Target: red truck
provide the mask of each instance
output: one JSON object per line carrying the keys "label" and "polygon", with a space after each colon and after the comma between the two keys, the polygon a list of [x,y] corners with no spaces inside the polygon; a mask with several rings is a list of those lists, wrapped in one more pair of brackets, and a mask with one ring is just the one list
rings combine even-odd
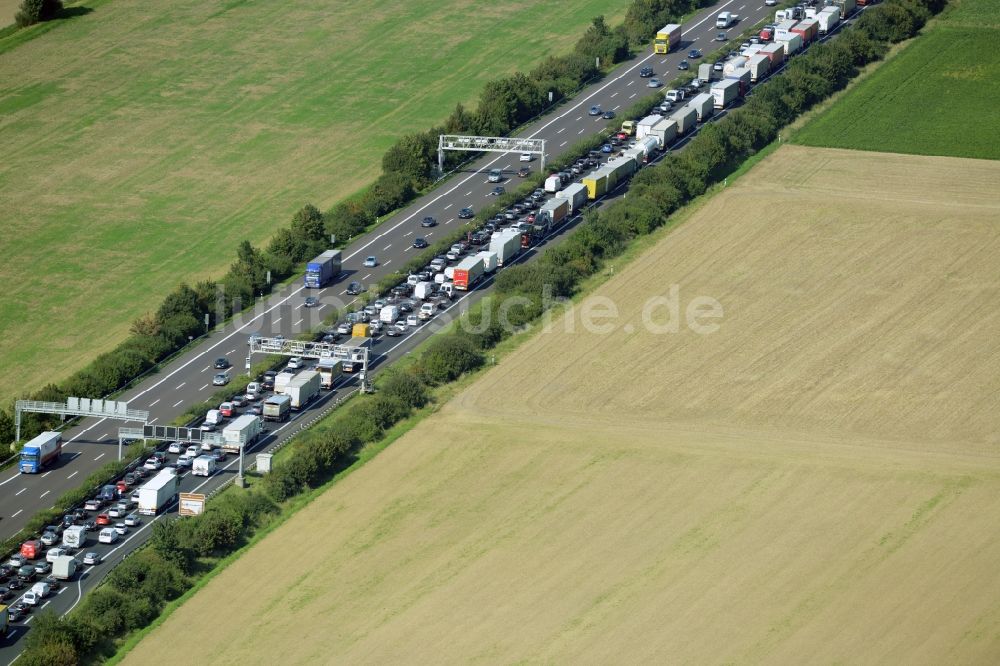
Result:
{"label": "red truck", "polygon": [[465,259],[454,268],[453,276],[454,289],[465,290],[471,289],[484,273],[484,264],[482,258],[474,256]]}
{"label": "red truck", "polygon": [[813,42],[818,36],[819,22],[814,19],[805,19],[796,24],[789,32],[799,34],[802,38],[802,43],[803,47]]}

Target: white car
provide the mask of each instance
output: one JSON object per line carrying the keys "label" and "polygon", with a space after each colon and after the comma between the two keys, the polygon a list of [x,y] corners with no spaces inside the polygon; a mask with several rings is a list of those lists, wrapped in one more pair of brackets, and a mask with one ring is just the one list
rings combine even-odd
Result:
{"label": "white car", "polygon": [[345,322],[340,324],[337,329],[338,334],[346,335],[351,333],[351,325]]}
{"label": "white car", "polygon": [[141,524],[141,518],[135,513],[127,515],[124,521],[125,525],[132,527],[137,526]]}
{"label": "white car", "polygon": [[155,457],[151,457],[144,462],[143,468],[154,471],[161,469],[162,465],[161,461]]}
{"label": "white car", "polygon": [[139,490],[135,490],[130,496],[130,499],[133,504],[138,504],[140,495]]}
{"label": "white car", "polygon": [[199,455],[198,450],[198,446],[192,445],[188,446],[184,454],[189,457],[196,457]]}
{"label": "white car", "polygon": [[99,543],[113,544],[119,540],[119,533],[112,526],[101,530],[98,537]]}
{"label": "white car", "polygon": [[408,330],[407,324],[402,319],[394,324],[394,327],[399,331],[403,333],[407,332]]}
{"label": "white car", "polygon": [[168,452],[172,454],[179,454],[182,450],[180,442],[171,442],[168,448]]}
{"label": "white car", "polygon": [[125,511],[121,510],[123,509],[117,505],[108,508],[107,513],[110,518],[117,518],[125,516]]}
{"label": "white car", "polygon": [[83,557],[83,563],[87,565],[95,565],[99,564],[102,560],[102,556],[96,552],[90,551],[85,553]]}
{"label": "white car", "polygon": [[46,554],[46,561],[50,563],[54,563],[58,557],[69,554],[66,550],[60,547],[56,547],[48,550]]}
{"label": "white car", "polygon": [[113,529],[120,535],[124,535],[123,536],[129,532],[129,527],[123,522],[119,522],[115,524]]}
{"label": "white car", "polygon": [[177,460],[176,464],[178,470],[190,468],[192,465],[193,457],[187,454],[180,456]]}
{"label": "white car", "polygon": [[262,390],[260,383],[256,382],[252,382],[248,384],[245,394],[245,398],[250,401],[255,401],[260,397]]}
{"label": "white car", "polygon": [[363,265],[366,267],[376,267],[378,264],[376,256],[369,256],[364,260]]}
{"label": "white car", "polygon": [[302,366],[302,359],[299,357],[291,357],[287,363],[287,367],[291,369],[300,369]]}
{"label": "white car", "polygon": [[407,316],[406,322],[409,327],[415,327],[419,326],[420,322],[419,317],[415,314],[411,314]]}
{"label": "white car", "polygon": [[532,154],[530,153],[521,153],[519,157],[519,161],[522,162],[531,162],[532,160]]}

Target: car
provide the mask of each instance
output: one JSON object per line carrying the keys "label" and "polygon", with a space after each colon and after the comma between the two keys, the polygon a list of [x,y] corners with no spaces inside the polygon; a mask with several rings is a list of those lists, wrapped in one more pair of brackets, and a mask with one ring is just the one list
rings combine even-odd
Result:
{"label": "car", "polygon": [[45,559],[47,562],[52,563],[59,557],[69,554],[66,548],[62,547],[55,547],[50,549],[46,552]]}
{"label": "car", "polygon": [[702,52],[698,49],[691,49],[688,53],[688,59],[696,59],[702,57]]}
{"label": "car", "polygon": [[75,524],[76,518],[74,514],[65,514],[62,519],[62,525],[64,528],[69,527]]}
{"label": "car", "polygon": [[25,610],[20,607],[20,605],[16,605],[8,608],[8,613],[7,617],[10,622],[19,622],[24,618],[26,614]]}
{"label": "car", "polygon": [[474,217],[475,213],[473,209],[469,207],[465,207],[459,211],[458,216],[461,219],[470,219]]}
{"label": "car", "polygon": [[492,183],[496,183],[501,182],[503,177],[503,173],[501,169],[491,169],[488,174],[488,182]]}
{"label": "car", "polygon": [[107,517],[112,518],[117,518],[122,517],[125,513],[122,508],[117,505],[109,508],[106,513]]}
{"label": "car", "polygon": [[287,367],[293,369],[301,369],[303,366],[303,361],[301,357],[294,356],[289,359],[287,363]]}
{"label": "car", "polygon": [[27,563],[27,559],[19,553],[14,553],[10,558],[7,563],[7,567],[8,566],[15,570],[20,567]]}
{"label": "car", "polygon": [[390,326],[385,329],[385,335],[389,337],[398,337],[402,335],[401,331],[393,326]]}
{"label": "car", "polygon": [[351,333],[351,324],[345,322],[338,325],[337,332],[342,335],[346,335]]}
{"label": "car", "polygon": [[217,462],[221,462],[224,457],[224,453],[222,449],[215,449],[206,455],[212,458]]}
{"label": "car", "polygon": [[601,146],[601,152],[607,154],[613,152],[613,147],[609,144],[605,144]]}
{"label": "car", "polygon": [[33,565],[29,563],[25,563],[17,569],[17,577],[22,580],[30,581],[35,579],[36,572]]}
{"label": "car", "polygon": [[0,587],[0,602],[4,601],[8,599],[13,596],[9,588],[5,587]]}
{"label": "car", "polygon": [[421,237],[416,237],[413,242],[413,247],[417,249],[423,249],[428,247],[429,245],[425,238]]}
{"label": "car", "polygon": [[88,551],[83,556],[82,560],[85,565],[95,565],[100,564],[102,560],[102,556],[98,553],[93,551]]}
{"label": "car", "polygon": [[403,333],[407,332],[408,328],[405,320],[402,319],[394,323],[394,327],[399,331]]}
{"label": "car", "polygon": [[224,402],[219,405],[219,411],[222,416],[226,418],[230,418],[233,416],[234,406],[231,402]]}
{"label": "car", "polygon": [[715,38],[715,41],[723,42],[727,41],[727,36],[725,32],[718,32]]}
{"label": "car", "polygon": [[313,296],[310,296],[305,298],[303,306],[307,308],[317,307],[319,305],[319,301],[317,297]]}
{"label": "car", "polygon": [[101,500],[95,499],[88,499],[84,505],[84,509],[88,511],[96,511],[100,509],[102,504]]}
{"label": "car", "polygon": [[43,560],[41,560],[34,563],[33,567],[36,574],[41,575],[46,575],[51,571],[52,567],[50,562]]}
{"label": "car", "polygon": [[125,517],[124,521],[125,525],[132,527],[137,526],[141,524],[141,519],[138,515],[134,513],[130,513]]}
{"label": "car", "polygon": [[641,68],[639,72],[639,76],[643,78],[649,78],[654,76],[654,69],[650,66],[646,66]]}
{"label": "car", "polygon": [[446,256],[448,260],[453,262],[458,260],[461,256],[461,254],[453,251],[448,251],[450,252],[447,252]]}
{"label": "car", "polygon": [[678,69],[684,71],[684,70],[688,70],[690,66],[687,60],[681,60],[678,64]]}
{"label": "car", "polygon": [[136,475],[132,472],[130,472],[125,474],[125,475],[120,483],[124,483],[124,488],[119,488],[120,492],[124,493],[125,490],[136,483],[137,479]]}
{"label": "car", "polygon": [[179,457],[178,458],[175,465],[178,471],[183,470],[190,469],[192,465],[194,457],[186,454]]}
{"label": "car", "polygon": [[614,119],[616,116],[615,112],[611,110],[607,110],[609,111],[605,111],[602,115],[602,118],[606,120]]}
{"label": "car", "polygon": [[406,324],[411,327],[417,327],[421,323],[418,314],[409,314],[406,319]]}
{"label": "car", "polygon": [[181,444],[178,442],[171,442],[168,446],[168,452],[172,454],[178,454],[181,452],[182,448]]}
{"label": "car", "polygon": [[61,581],[56,579],[51,576],[47,576],[41,581],[49,585],[50,589],[53,590],[59,589],[61,585]]}
{"label": "car", "polygon": [[225,369],[229,368],[231,364],[226,357],[218,357],[214,362],[213,367],[217,369]]}
{"label": "car", "polygon": [[777,0],[765,0],[764,4],[767,6],[776,6],[777,4]]}
{"label": "car", "polygon": [[263,406],[259,403],[255,403],[257,404],[252,404],[245,408],[243,413],[246,414],[261,416],[263,411]]}
{"label": "car", "polygon": [[523,178],[528,177],[531,173],[531,169],[526,166],[521,166],[517,172],[517,176]]}
{"label": "car", "polygon": [[185,454],[190,457],[197,457],[199,454],[199,446],[192,445],[187,447]]}
{"label": "car", "polygon": [[213,377],[212,384],[216,386],[225,386],[230,382],[231,378],[230,374],[227,371],[222,373],[218,373]]}
{"label": "car", "polygon": [[117,542],[120,535],[113,527],[106,527],[99,532],[98,539],[98,543],[112,544]]}
{"label": "car", "polygon": [[430,216],[427,216],[422,219],[421,223],[421,227],[428,228],[436,226],[437,222],[435,218]]}
{"label": "car", "polygon": [[44,531],[40,538],[41,542],[46,546],[52,546],[59,541],[59,537],[56,533],[49,531]]}
{"label": "car", "polygon": [[500,196],[505,194],[505,188],[502,186],[496,186],[487,194],[490,196]]}
{"label": "car", "polygon": [[120,535],[125,536],[129,531],[129,527],[123,522],[117,522],[114,526],[114,530]]}
{"label": "car", "polygon": [[663,86],[663,83],[657,78],[651,78],[647,84],[647,87],[652,88],[659,88]]}
{"label": "car", "polygon": [[133,504],[138,504],[140,495],[140,493],[138,489],[131,494],[130,499]]}
{"label": "car", "polygon": [[707,82],[701,79],[696,77],[688,84],[688,87],[696,91],[702,88]]}
{"label": "car", "polygon": [[110,524],[110,515],[107,513],[101,513],[96,516],[95,520],[95,524],[99,526],[106,525]]}
{"label": "car", "polygon": [[364,287],[359,282],[353,281],[348,286],[346,291],[348,295],[358,295],[364,291]]}
{"label": "car", "polygon": [[519,162],[531,162],[533,158],[533,154],[526,152],[522,152],[519,156]]}
{"label": "car", "polygon": [[363,263],[364,267],[376,267],[378,264],[377,258],[374,256],[367,256]]}
{"label": "car", "polygon": [[599,105],[595,105],[589,108],[589,116],[600,116],[603,112]]}

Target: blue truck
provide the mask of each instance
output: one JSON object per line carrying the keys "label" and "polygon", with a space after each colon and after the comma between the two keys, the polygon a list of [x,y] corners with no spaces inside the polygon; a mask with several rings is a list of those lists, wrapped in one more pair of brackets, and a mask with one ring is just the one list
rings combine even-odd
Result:
{"label": "blue truck", "polygon": [[328,250],[307,263],[304,279],[304,286],[308,288],[321,288],[335,279],[341,272],[341,250]]}
{"label": "blue truck", "polygon": [[62,446],[61,433],[53,431],[48,431],[40,434],[24,445],[20,453],[19,468],[21,473],[38,473],[45,467],[56,462],[61,454]]}

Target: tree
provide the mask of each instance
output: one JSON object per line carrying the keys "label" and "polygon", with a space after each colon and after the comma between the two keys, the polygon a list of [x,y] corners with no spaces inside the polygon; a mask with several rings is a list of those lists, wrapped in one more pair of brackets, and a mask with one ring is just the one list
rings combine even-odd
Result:
{"label": "tree", "polygon": [[15,21],[18,27],[24,27],[56,18],[63,8],[61,0],[22,0],[21,4],[18,11],[15,16]]}

